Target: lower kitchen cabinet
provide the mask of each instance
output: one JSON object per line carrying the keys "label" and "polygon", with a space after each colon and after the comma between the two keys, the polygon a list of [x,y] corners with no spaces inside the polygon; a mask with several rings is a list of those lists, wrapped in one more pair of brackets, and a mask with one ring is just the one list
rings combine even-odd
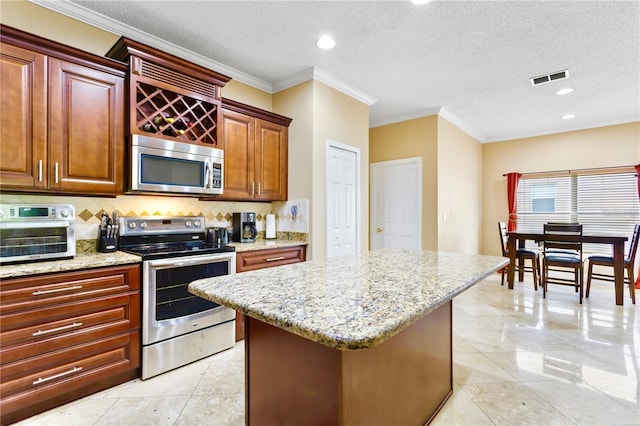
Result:
{"label": "lower kitchen cabinet", "polygon": [[[278,266],[306,261],[306,245],[300,245],[281,248],[268,249],[237,252],[236,257],[236,273],[239,273],[253,270]],[[244,339],[245,333],[244,313],[236,312],[236,341]]]}
{"label": "lower kitchen cabinet", "polygon": [[0,285],[0,401],[1,424],[8,424],[90,394],[139,377],[140,357],[140,268],[138,264],[1,280]]}

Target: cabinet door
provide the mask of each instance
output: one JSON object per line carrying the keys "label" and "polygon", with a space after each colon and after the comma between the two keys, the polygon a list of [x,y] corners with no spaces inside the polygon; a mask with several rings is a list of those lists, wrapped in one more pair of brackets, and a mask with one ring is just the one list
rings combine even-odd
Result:
{"label": "cabinet door", "polygon": [[255,157],[254,152],[254,127],[255,119],[243,114],[222,109],[222,130],[221,147],[224,151],[224,186],[222,198],[227,199],[251,199],[255,191],[254,166]]}
{"label": "cabinet door", "polygon": [[0,89],[2,94],[0,103],[0,180],[2,186],[18,188],[47,188],[47,176],[45,172],[47,167],[46,132],[47,119],[46,106],[46,59],[44,55],[3,43],[0,46]]}
{"label": "cabinet door", "polygon": [[50,99],[49,112],[50,116],[49,135],[51,148],[49,174],[50,188],[67,192],[76,192],[96,194],[115,194],[123,192],[124,140],[124,80],[114,75],[83,66],[52,58],[50,62]]}
{"label": "cabinet door", "polygon": [[287,179],[288,171],[288,143],[287,139],[288,135],[288,131],[287,127],[257,118],[256,123],[256,144],[255,178],[257,187],[255,195],[255,198],[262,200],[286,200],[288,187]]}

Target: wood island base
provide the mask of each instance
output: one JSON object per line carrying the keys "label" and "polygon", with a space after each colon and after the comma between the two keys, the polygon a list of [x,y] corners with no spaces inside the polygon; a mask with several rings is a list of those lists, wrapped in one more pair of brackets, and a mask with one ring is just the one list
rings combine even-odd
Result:
{"label": "wood island base", "polygon": [[425,425],[432,420],[452,393],[452,302],[449,301],[399,333],[371,349],[353,350],[337,350],[298,336],[247,316],[245,345],[246,357],[246,425],[276,425]]}

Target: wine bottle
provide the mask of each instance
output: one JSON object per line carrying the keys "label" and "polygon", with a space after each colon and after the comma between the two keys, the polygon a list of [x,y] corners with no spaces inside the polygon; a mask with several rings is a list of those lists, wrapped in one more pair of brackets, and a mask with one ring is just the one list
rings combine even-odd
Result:
{"label": "wine bottle", "polygon": [[184,117],[182,118],[176,119],[173,124],[173,127],[178,130],[185,130],[192,126],[190,119],[188,117]]}
{"label": "wine bottle", "polygon": [[146,123],[142,126],[142,130],[146,132],[155,133],[157,132],[157,128],[151,123]]}
{"label": "wine bottle", "polygon": [[170,124],[174,122],[174,118],[170,117],[169,117],[167,113],[162,113],[159,115],[155,116],[153,120],[156,125],[159,126],[164,126],[168,124]]}

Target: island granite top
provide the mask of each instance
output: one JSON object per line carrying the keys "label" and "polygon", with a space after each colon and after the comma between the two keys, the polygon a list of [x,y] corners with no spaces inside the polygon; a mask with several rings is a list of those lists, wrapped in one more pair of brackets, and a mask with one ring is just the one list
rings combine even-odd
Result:
{"label": "island granite top", "polygon": [[256,319],[329,347],[341,350],[371,348],[386,340],[465,290],[508,264],[509,260],[502,257],[440,252],[381,249],[355,255],[301,263],[194,281],[189,286],[189,292],[244,313]]}

